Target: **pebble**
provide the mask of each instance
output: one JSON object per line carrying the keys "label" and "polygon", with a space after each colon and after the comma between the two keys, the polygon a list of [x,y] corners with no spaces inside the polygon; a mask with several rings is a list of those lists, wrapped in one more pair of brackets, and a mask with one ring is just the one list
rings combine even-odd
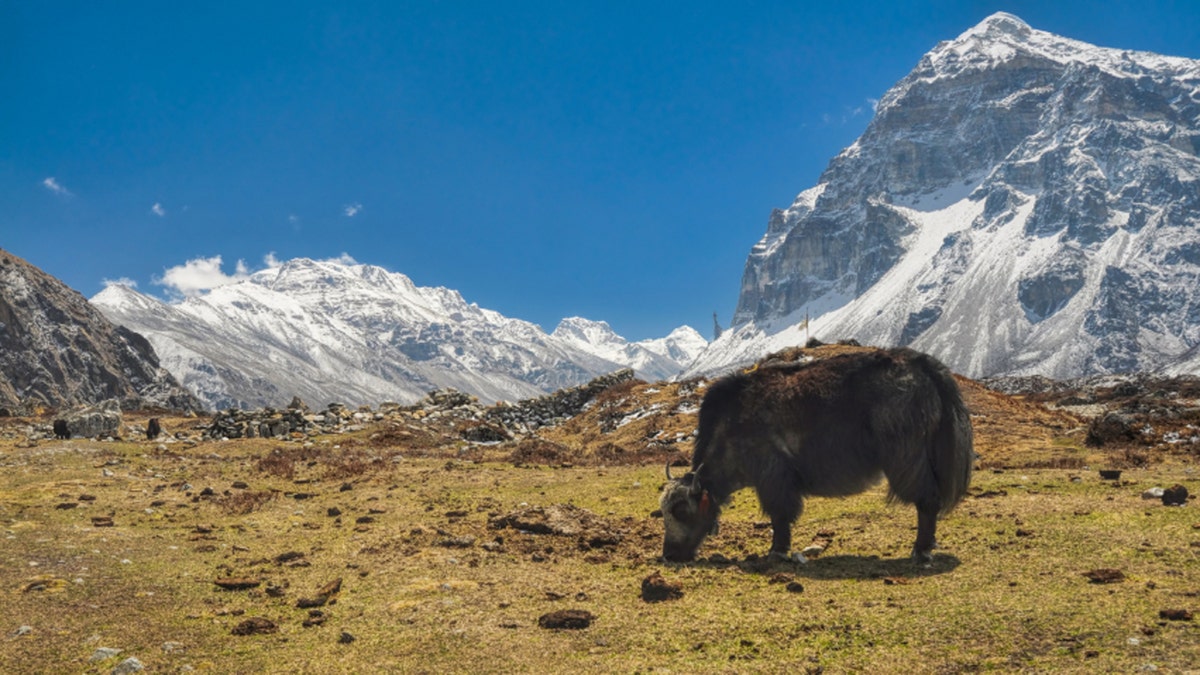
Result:
{"label": "pebble", "polygon": [[131,657],[126,659],[116,666],[112,671],[112,675],[128,675],[128,674],[144,670],[144,665],[135,657]]}
{"label": "pebble", "polygon": [[1142,499],[1151,500],[1156,500],[1161,499],[1164,493],[1164,489],[1161,487],[1153,487],[1144,491],[1141,495]]}
{"label": "pebble", "polygon": [[113,657],[124,651],[121,649],[105,647],[100,647],[94,651],[89,660],[91,662],[95,662],[105,660]]}

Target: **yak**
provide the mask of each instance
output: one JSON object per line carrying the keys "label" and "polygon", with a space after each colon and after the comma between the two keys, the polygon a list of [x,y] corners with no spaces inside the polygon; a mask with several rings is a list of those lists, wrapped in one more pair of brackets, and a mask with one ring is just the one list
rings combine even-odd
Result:
{"label": "yak", "polygon": [[967,491],[975,458],[970,417],[951,371],[931,356],[906,348],[840,354],[809,362],[767,365],[721,378],[711,385],[701,404],[690,472],[672,478],[669,465],[660,504],[665,526],[663,558],[671,563],[692,561],[702,541],[717,530],[720,511],[738,489],[754,487],[763,512],[770,517],[773,534],[769,557],[803,561],[803,556],[790,554],[792,525],[801,513],[805,496],[846,496],[864,491],[886,477],[889,484],[889,499],[916,505],[918,530],[911,557],[919,564],[931,564],[938,518],[956,507]]}
{"label": "yak", "polygon": [[56,419],[53,423],[53,430],[56,439],[71,439],[71,434],[68,424],[64,419]]}

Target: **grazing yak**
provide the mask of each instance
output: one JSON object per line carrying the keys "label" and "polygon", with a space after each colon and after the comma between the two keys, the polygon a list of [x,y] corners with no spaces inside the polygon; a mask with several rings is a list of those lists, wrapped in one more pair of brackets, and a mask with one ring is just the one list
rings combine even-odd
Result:
{"label": "grazing yak", "polygon": [[811,362],[768,365],[722,378],[711,385],[701,405],[691,471],[675,479],[667,466],[668,481],[660,500],[665,527],[663,556],[667,561],[684,562],[692,560],[704,538],[717,530],[720,511],[738,489],[753,487],[774,531],[770,557],[804,560],[790,555],[792,525],[801,513],[804,496],[846,496],[864,491],[886,476],[889,483],[889,499],[916,505],[919,526],[911,557],[917,563],[931,563],[937,520],[960,502],[967,490],[975,457],[970,418],[952,373],[932,357],[906,348],[842,354]]}
{"label": "grazing yak", "polygon": [[148,440],[155,440],[158,436],[162,434],[162,430],[159,418],[150,418],[147,425],[146,436]]}
{"label": "grazing yak", "polygon": [[56,439],[64,440],[72,437],[67,422],[62,419],[56,419],[53,423],[53,430]]}

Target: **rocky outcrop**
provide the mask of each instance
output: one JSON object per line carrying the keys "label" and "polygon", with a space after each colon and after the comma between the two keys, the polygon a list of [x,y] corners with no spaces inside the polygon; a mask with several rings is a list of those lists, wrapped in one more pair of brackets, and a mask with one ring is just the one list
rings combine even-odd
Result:
{"label": "rocky outcrop", "polygon": [[154,406],[185,410],[200,409],[200,403],[160,366],[156,353],[144,337],[111,323],[77,292],[13,254],[0,250],[0,410],[9,414],[28,413],[40,407],[64,408],[116,399],[123,408]]}

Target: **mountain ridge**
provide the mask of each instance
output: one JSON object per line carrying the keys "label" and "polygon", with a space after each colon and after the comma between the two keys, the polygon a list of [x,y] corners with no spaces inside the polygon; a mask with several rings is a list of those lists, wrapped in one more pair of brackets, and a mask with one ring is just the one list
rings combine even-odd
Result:
{"label": "mountain ridge", "polygon": [[457,290],[417,286],[405,275],[371,265],[297,258],[254,273],[247,278],[172,304],[118,285],[111,285],[91,299],[112,320],[145,334],[163,356],[164,365],[212,408],[284,405],[295,395],[321,404],[331,401],[368,405],[386,400],[413,402],[435,388],[452,387],[489,401],[531,398],[629,366],[648,379],[665,379],[684,367],[675,357],[691,359],[706,343],[694,330],[685,327],[660,341],[627,342],[602,322],[568,318],[549,336],[537,325],[468,303]]}

